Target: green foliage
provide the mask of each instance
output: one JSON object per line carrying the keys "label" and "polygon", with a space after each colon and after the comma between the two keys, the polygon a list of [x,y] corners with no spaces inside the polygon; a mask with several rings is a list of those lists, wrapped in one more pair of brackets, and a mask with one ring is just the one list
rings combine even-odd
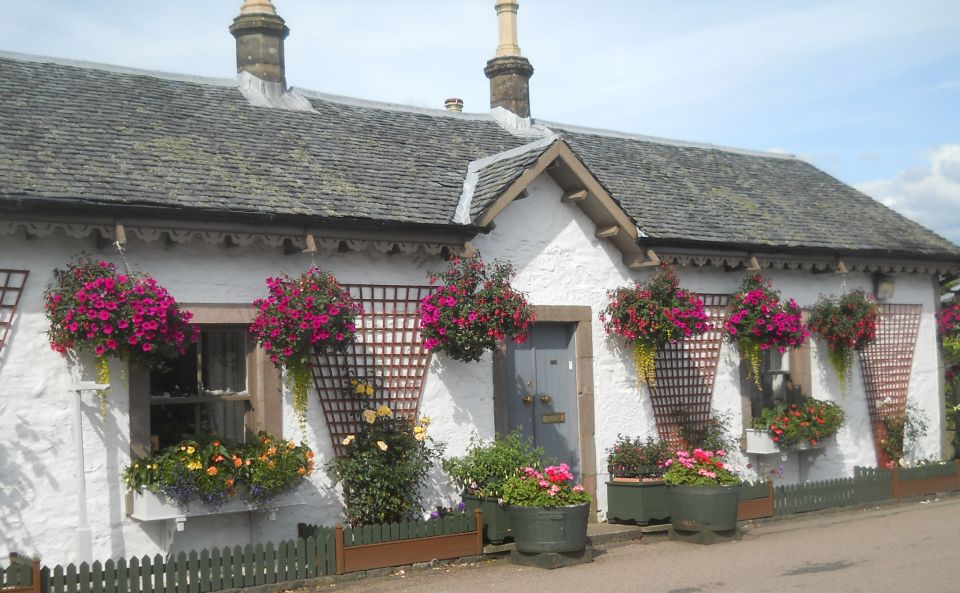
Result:
{"label": "green foliage", "polygon": [[698,422],[692,419],[690,415],[686,410],[680,409],[675,412],[676,421],[679,428],[679,438],[688,448],[693,449],[697,448],[711,451],[736,449],[739,440],[733,434],[730,427],[732,422],[729,413],[716,413],[704,422]]}
{"label": "green foliage", "polygon": [[261,432],[252,443],[241,445],[229,443],[214,437],[197,440],[185,440],[150,457],[135,461],[124,470],[124,482],[130,490],[147,489],[161,494],[181,506],[197,501],[215,507],[222,505],[229,497],[240,496],[253,506],[261,507],[275,497],[296,487],[314,470],[314,452],[304,444],[296,445],[290,441]]}
{"label": "green foliage", "polygon": [[529,466],[519,470],[503,484],[503,500],[505,504],[526,507],[555,507],[587,503],[591,500],[590,496],[581,485],[573,485],[574,478],[567,463],[556,466],[549,466],[542,472]]}
{"label": "green foliage", "polygon": [[696,448],[692,452],[684,450],[677,451],[672,459],[667,460],[668,469],[664,476],[664,482],[669,485],[688,485],[701,486],[734,485],[741,483],[741,479],[729,469],[725,461],[726,451],[722,450],[713,451]]}
{"label": "green foliage", "polygon": [[376,403],[376,387],[372,381],[353,380],[349,394],[368,403],[358,419],[361,429],[357,434],[347,436],[342,443],[347,450],[329,464],[328,469],[343,490],[346,519],[352,526],[397,522],[416,519],[422,513],[421,490],[434,464],[442,456],[443,444],[435,444],[426,432],[431,419],[424,417],[418,422],[395,415],[388,405]]}
{"label": "green foliage", "polygon": [[661,477],[663,473],[664,462],[671,457],[669,443],[650,437],[643,440],[639,437],[631,438],[618,434],[616,443],[607,451],[607,467],[611,476],[622,477]]}
{"label": "green foliage", "polygon": [[544,451],[542,447],[534,447],[532,439],[524,437],[522,432],[517,430],[504,437],[497,436],[492,442],[486,443],[476,435],[473,435],[465,455],[443,460],[442,468],[451,476],[463,493],[484,497],[502,498],[502,485],[507,479],[516,474],[517,470],[529,466],[540,470],[544,463]]}
{"label": "green foliage", "polygon": [[753,424],[754,429],[768,432],[780,449],[787,449],[799,443],[808,443],[815,446],[818,441],[836,434],[845,421],[844,409],[832,402],[807,398],[800,404],[788,405],[781,403],[772,408],[764,409],[759,418],[754,419]]}
{"label": "green foliage", "polygon": [[907,444],[915,445],[917,441],[927,434],[928,427],[925,415],[922,410],[910,403],[903,414],[890,414],[882,416],[882,421],[886,431],[886,436],[880,440],[881,449],[891,458],[893,464],[899,464],[908,452]]}

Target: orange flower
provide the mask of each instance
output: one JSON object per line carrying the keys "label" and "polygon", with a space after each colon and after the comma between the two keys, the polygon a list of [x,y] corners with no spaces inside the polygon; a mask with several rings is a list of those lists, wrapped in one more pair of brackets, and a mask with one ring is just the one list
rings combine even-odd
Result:
{"label": "orange flower", "polygon": [[219,454],[213,457],[213,461],[218,463],[222,461],[226,458],[222,455]]}
{"label": "orange flower", "polygon": [[309,460],[310,459],[314,458],[315,454],[314,451],[310,450],[308,450],[306,454],[306,456]]}
{"label": "orange flower", "polygon": [[305,475],[306,473],[306,469],[305,467],[302,467],[298,468],[298,473],[301,475]]}
{"label": "orange flower", "polygon": [[243,460],[239,457],[235,457],[233,458],[234,466],[238,468],[242,466],[243,464]]}
{"label": "orange flower", "polygon": [[260,456],[260,461],[267,461],[267,457],[265,454]]}
{"label": "orange flower", "polygon": [[277,448],[275,447],[270,447],[267,452],[267,454],[271,456],[276,455],[277,451]]}
{"label": "orange flower", "polygon": [[207,470],[208,475],[213,476],[217,475],[219,471],[215,466],[210,466]]}
{"label": "orange flower", "polygon": [[270,461],[267,465],[269,466],[267,467],[271,469],[275,468],[276,465],[274,461]]}
{"label": "orange flower", "polygon": [[230,478],[226,480],[226,483],[227,487],[231,487],[233,486],[235,481],[233,478]]}

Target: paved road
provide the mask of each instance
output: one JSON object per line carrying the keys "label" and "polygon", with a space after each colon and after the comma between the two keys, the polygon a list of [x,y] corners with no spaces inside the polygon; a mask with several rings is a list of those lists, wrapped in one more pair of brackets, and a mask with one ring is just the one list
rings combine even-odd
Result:
{"label": "paved road", "polygon": [[475,565],[442,568],[326,586],[322,589],[351,593],[397,593],[407,591],[421,593],[559,593],[569,591],[581,593],[631,592],[654,593],[789,593],[793,592],[820,593],[960,593],[960,498],[954,497],[937,501],[793,518],[754,526],[737,542],[705,546],[666,541],[662,538],[608,548],[598,555],[593,563],[551,571],[517,567],[504,560],[490,561]]}

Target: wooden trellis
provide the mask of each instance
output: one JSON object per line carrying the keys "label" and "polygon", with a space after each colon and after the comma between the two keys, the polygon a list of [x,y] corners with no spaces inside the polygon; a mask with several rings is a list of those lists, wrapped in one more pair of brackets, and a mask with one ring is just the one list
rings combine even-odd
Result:
{"label": "wooden trellis", "polygon": [[861,369],[878,457],[882,464],[889,461],[878,444],[887,435],[882,419],[886,416],[903,415],[906,411],[908,390],[922,309],[922,305],[898,305],[882,304],[877,327],[876,340],[860,352]]}
{"label": "wooden trellis", "polygon": [[356,342],[341,354],[314,356],[312,370],[315,384],[336,454],[343,453],[342,441],[348,435],[358,433],[361,411],[371,406],[350,394],[352,378],[374,383],[377,387],[376,401],[390,406],[394,413],[403,417],[416,418],[429,360],[429,352],[423,348],[419,330],[419,315],[420,301],[434,289],[428,286],[369,285],[343,285],[362,307],[358,322]]}
{"label": "wooden trellis", "polygon": [[727,294],[701,294],[712,329],[698,336],[679,342],[667,345],[659,349],[655,363],[655,385],[651,389],[652,404],[660,438],[669,441],[672,446],[679,446],[680,422],[682,421],[695,430],[702,429],[710,419],[711,402],[729,298]]}
{"label": "wooden trellis", "polygon": [[30,271],[22,270],[0,269],[0,351],[2,351],[7,339],[14,320],[14,316],[27,280]]}

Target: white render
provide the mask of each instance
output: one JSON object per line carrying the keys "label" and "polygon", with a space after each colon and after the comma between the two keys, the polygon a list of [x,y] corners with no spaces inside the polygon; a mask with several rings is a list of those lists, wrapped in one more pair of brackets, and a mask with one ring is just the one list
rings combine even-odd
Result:
{"label": "white render", "polygon": [[[9,341],[0,358],[0,557],[12,552],[40,556],[47,565],[75,561],[76,497],[70,387],[73,381],[67,361],[49,348],[41,293],[53,279],[53,271],[81,252],[119,262],[112,248],[97,249],[93,238],[69,238],[60,233],[28,240],[20,233],[0,236],[0,268],[29,269],[30,275]],[[528,188],[528,196],[509,205],[497,218],[495,230],[472,241],[487,260],[506,258],[517,268],[516,284],[536,305],[587,305],[593,309],[595,439],[599,510],[605,511],[606,452],[619,433],[642,436],[656,434],[649,394],[637,385],[630,356],[619,340],[607,338],[596,315],[606,305],[606,291],[653,272],[629,270],[612,244],[596,237],[594,225],[576,206],[560,202],[562,191],[548,175],[542,175]],[[95,397],[84,401],[85,475],[94,560],[164,553],[171,536],[165,521],[141,523],[124,515],[125,492],[119,476],[129,461],[128,389],[124,364],[113,360],[109,414],[104,422]],[[311,255],[284,255],[282,247],[210,245],[200,241],[170,245],[130,240],[126,255],[133,268],[151,273],[182,303],[247,303],[266,293],[265,278],[280,272],[297,274],[311,266]],[[341,519],[337,491],[322,468],[333,452],[317,398],[311,398],[306,439],[317,452],[318,471],[299,492],[305,505],[279,510],[276,522],[259,512],[189,518],[183,532],[172,535],[172,551],[294,538],[299,520],[331,525]],[[494,435],[492,359],[488,354],[479,363],[465,364],[434,356],[422,400],[422,413],[432,417],[431,436],[447,444],[447,456],[463,453],[473,432],[488,439]],[[854,467],[877,465],[859,370],[843,396],[818,344],[814,349],[813,396],[838,402],[847,411],[848,423],[807,469],[810,480],[852,475]],[[942,413],[934,314],[937,303],[931,276],[899,274],[892,302],[924,305],[908,399],[925,411],[931,430],[919,445],[919,457],[940,457]],[[423,253],[389,255],[373,250],[358,252],[320,251],[314,260],[346,283],[425,284],[428,272],[444,268],[440,257]],[[838,275],[766,270],[778,289],[804,306],[813,304],[821,293],[839,293],[843,279]],[[741,410],[737,348],[723,344],[712,403],[716,411],[729,413],[739,433]],[[680,268],[681,283],[690,290],[734,293],[744,275],[707,268]],[[455,501],[453,487],[438,473],[434,478],[428,505]],[[298,441],[301,437],[288,392],[284,398],[284,436]],[[847,287],[872,289],[867,274],[847,273]],[[734,462],[748,475],[746,456],[734,453]]]}

